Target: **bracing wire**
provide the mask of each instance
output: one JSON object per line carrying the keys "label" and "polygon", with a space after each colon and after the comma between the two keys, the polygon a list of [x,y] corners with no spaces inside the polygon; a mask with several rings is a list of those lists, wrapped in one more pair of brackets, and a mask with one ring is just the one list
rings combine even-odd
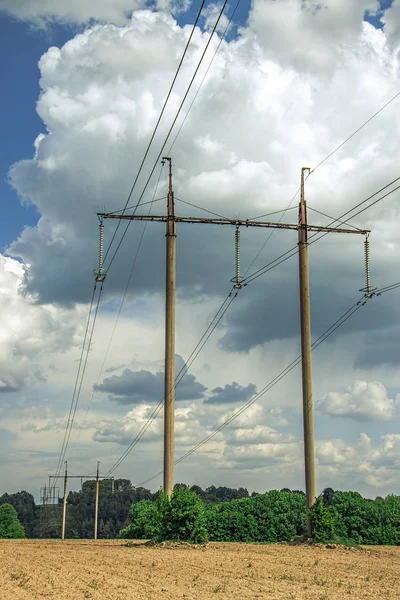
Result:
{"label": "bracing wire", "polygon": [[[244,412],[278,383],[296,367],[301,363],[301,355],[294,360],[273,379],[265,387],[221,424],[200,442],[176,460],[174,464],[177,465],[187,458],[211,440]],[[312,343],[312,351],[317,348],[341,326],[356,312],[363,306],[363,297],[354,304],[322,334]],[[139,487],[149,482],[162,475],[163,471],[161,471],[140,483],[134,487]]]}
{"label": "bracing wire", "polygon": [[[256,271],[244,278],[243,282],[250,283],[276,266],[291,258],[297,254],[297,245],[291,248],[287,251]],[[361,206],[392,185],[396,182],[400,180],[399,176],[392,181],[344,213],[339,217],[334,219],[328,226],[332,226],[334,223],[339,222],[345,217]],[[355,214],[348,217],[348,220],[352,219],[360,214],[399,189],[400,186],[398,186],[359,211]],[[326,236],[328,232],[320,233],[316,232],[309,236],[309,245],[312,244]]]}
{"label": "bracing wire", "polygon": [[176,200],[184,204],[188,205],[197,209],[213,215],[223,219],[227,219],[228,221],[228,217],[226,217],[218,213],[211,211],[210,210],[203,207],[184,200],[180,199],[175,196],[175,200]]}

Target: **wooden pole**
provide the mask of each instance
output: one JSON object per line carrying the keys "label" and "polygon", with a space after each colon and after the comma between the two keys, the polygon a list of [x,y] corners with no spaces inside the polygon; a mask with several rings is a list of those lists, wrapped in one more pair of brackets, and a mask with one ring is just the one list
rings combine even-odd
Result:
{"label": "wooden pole", "polygon": [[94,537],[95,541],[97,539],[98,525],[98,513],[99,491],[99,468],[100,462],[97,462],[96,484],[95,491],[95,512],[94,533]]}
{"label": "wooden pole", "polygon": [[64,488],[63,508],[62,525],[62,540],[66,539],[65,538],[66,513],[67,501],[67,482],[68,478],[67,469],[67,461],[65,461],[65,467]]}
{"label": "wooden pole", "polygon": [[174,195],[172,187],[172,159],[167,157],[163,159],[169,161],[169,187],[167,208],[166,237],[166,305],[165,328],[165,370],[164,393],[164,490],[170,498],[174,484],[174,412],[175,390],[175,315],[176,293],[176,225],[174,215]]}
{"label": "wooden pole", "polygon": [[[308,250],[307,227],[307,215],[304,188],[304,177],[305,171],[311,171],[307,168],[302,168],[301,175],[301,194],[299,208],[299,237],[298,241],[299,255],[300,312],[301,330],[302,379],[303,406],[304,447],[305,467],[306,501],[307,509],[311,508],[315,502],[316,492],[314,447],[314,430],[312,386],[311,328]],[[307,533],[310,538],[312,534],[312,524],[307,515]]]}

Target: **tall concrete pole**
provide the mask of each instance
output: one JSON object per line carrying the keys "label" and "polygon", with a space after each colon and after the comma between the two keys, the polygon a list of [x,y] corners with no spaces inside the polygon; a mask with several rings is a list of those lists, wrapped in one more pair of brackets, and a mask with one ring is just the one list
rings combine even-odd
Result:
{"label": "tall concrete pole", "polygon": [[169,187],[167,207],[166,238],[166,306],[165,329],[165,370],[164,393],[164,490],[169,498],[172,494],[174,483],[174,412],[175,390],[175,315],[176,293],[176,226],[174,212],[174,195],[172,185],[172,162],[170,157],[164,157],[169,164]]}
{"label": "tall concrete pole", "polygon": [[62,540],[66,539],[65,538],[66,513],[67,501],[67,482],[68,478],[67,467],[67,461],[65,461],[65,467],[64,488],[63,508],[62,525]]}
{"label": "tall concrete pole", "polygon": [[97,462],[97,472],[96,476],[95,493],[95,511],[94,532],[94,537],[95,541],[97,539],[98,523],[98,513],[99,491],[99,468],[100,462]]}
{"label": "tall concrete pole", "polygon": [[[304,176],[306,171],[310,172],[310,168],[302,168],[301,175],[301,193],[299,207],[299,225],[298,238],[299,260],[300,306],[301,334],[302,376],[303,408],[304,446],[306,495],[306,505],[308,510],[314,504],[316,495],[314,440],[314,425],[312,391],[312,372],[311,339],[310,300],[309,277],[308,249],[307,214],[304,187]],[[307,531],[309,538],[312,534],[312,524],[307,516]]]}

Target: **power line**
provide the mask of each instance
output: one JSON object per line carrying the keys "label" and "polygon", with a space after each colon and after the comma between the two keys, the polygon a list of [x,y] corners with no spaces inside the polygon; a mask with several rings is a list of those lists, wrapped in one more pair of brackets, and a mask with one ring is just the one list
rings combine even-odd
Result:
{"label": "power line", "polygon": [[171,152],[185,124],[191,110],[195,102],[205,80],[211,67],[218,52],[222,43],[226,36],[231,25],[236,12],[240,4],[241,0],[238,0],[233,11],[226,27],[221,37],[216,49],[210,62],[203,77],[197,90],[191,102],[184,118],[168,151],[168,155],[171,155]]}
{"label": "power line", "polygon": [[[287,375],[297,366],[301,363],[301,356],[299,356],[293,361],[259,392],[251,399],[221,424],[204,439],[175,461],[175,466],[183,461],[218,434],[237,418]],[[312,345],[312,351],[318,347],[356,312],[363,306],[362,298],[354,304],[321,335],[316,339]],[[134,486],[139,487],[161,475],[162,471]]]}
{"label": "power line", "polygon": [[[226,297],[193,350],[185,364],[181,369],[175,379],[175,389],[177,388],[194,362],[212,334],[221,321],[223,317],[236,297],[238,293],[233,294],[233,288]],[[164,398],[162,398],[153,410],[145,423],[135,437],[130,443],[128,447],[106,474],[109,475],[114,472],[142,438],[161,410],[164,402]]]}
{"label": "power line", "polygon": [[76,397],[75,402],[74,408],[70,424],[70,426],[65,446],[64,455],[62,461],[63,463],[68,447],[68,445],[73,425],[76,413],[81,391],[85,373],[93,335],[97,317],[103,286],[103,282],[102,282],[97,300],[93,321],[88,344],[84,363]]}
{"label": "power line", "polygon": [[[172,123],[157,157],[142,191],[135,206],[134,214],[142,199],[153,175],[155,169],[162,155],[166,145],[189,93],[210,44],[226,6],[228,0],[224,0],[223,4],[208,40],[195,70],[185,93]],[[108,265],[107,269],[109,269],[115,258],[125,236],[129,228],[131,221],[128,221],[125,229],[115,251]]]}
{"label": "power line", "polygon": [[331,152],[315,167],[311,170],[310,174],[314,172],[332,156],[340,149],[369,123],[389,105],[400,95],[400,91],[399,91],[367,120],[349,136]]}
{"label": "power line", "polygon": [[[368,124],[381,112],[392,102],[400,95],[400,90],[387,102],[367,120],[349,136],[338,146],[325,157],[321,162],[308,173],[307,179],[313,173],[340,149],[349,141]],[[250,270],[254,263],[262,252],[273,234],[275,230],[272,230],[268,236],[266,240],[258,252],[250,265],[246,271],[246,275],[249,270]],[[288,210],[300,191],[300,187],[294,196],[291,200],[284,212],[284,214]],[[259,217],[255,217],[256,219],[268,215],[262,215]],[[340,221],[337,218],[336,221]]]}
{"label": "power line", "polygon": [[[86,420],[94,398],[95,393],[95,389],[99,382],[102,375],[115,333],[125,300],[131,281],[145,233],[147,228],[148,222],[145,222],[139,241],[124,292],[113,328],[107,347],[105,355],[92,393],[87,408],[86,413],[78,433],[77,439],[71,451],[72,453],[79,439],[81,430]],[[162,164],[156,185],[154,190],[153,199],[157,192],[158,186],[160,181],[163,168]],[[150,215],[153,203],[158,200],[153,200],[145,204],[150,204],[148,214]]]}
{"label": "power line", "polygon": [[92,310],[93,306],[96,289],[96,283],[95,283],[92,296],[85,332],[77,374],[68,418],[61,450],[56,471],[57,476],[59,475],[67,450],[73,424],[76,412],[86,368],[91,345],[92,338],[96,321],[100,301],[103,287],[103,282],[101,285],[97,300],[97,301],[87,346],[85,358],[84,357],[84,353]]}
{"label": "power line", "polygon": [[[295,256],[297,252],[297,244],[267,264],[245,278],[242,282],[250,283],[276,266]],[[335,223],[341,221],[345,217],[361,206],[392,185],[396,182],[400,180],[399,176],[392,181],[344,213],[339,217],[334,219],[329,225],[330,226]],[[379,198],[369,205],[365,207],[354,215],[351,215],[348,220],[354,218],[375,204],[399,189],[399,186]],[[309,242],[310,245],[324,237],[328,233],[314,233],[308,238],[310,240],[314,240]],[[318,236],[315,240],[312,239]]]}
{"label": "power line", "polygon": [[69,425],[72,414],[79,378],[83,360],[84,352],[89,325],[92,310],[96,288],[96,282],[94,285],[86,325],[82,347],[80,357],[75,383],[73,391],[69,413],[66,428],[58,461],[56,471],[58,473],[61,467],[62,463],[62,459]]}
{"label": "power line", "polygon": [[[136,176],[127,198],[123,211],[123,213],[125,212],[144,165],[160,123],[164,113],[181,68],[186,55],[194,33],[203,8],[206,0],[202,0],[202,2],[198,12],[188,40],[176,71],[174,77],[163,105],[155,127],[147,147],[143,158]],[[117,225],[105,254],[104,261],[106,260],[113,242],[120,226],[120,221]]]}

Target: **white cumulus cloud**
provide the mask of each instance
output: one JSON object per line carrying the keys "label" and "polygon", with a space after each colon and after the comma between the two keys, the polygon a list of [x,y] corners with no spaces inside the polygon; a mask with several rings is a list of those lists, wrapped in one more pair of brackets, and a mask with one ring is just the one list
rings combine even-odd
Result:
{"label": "white cumulus cloud", "polygon": [[330,392],[315,404],[320,413],[338,417],[347,417],[362,421],[367,420],[389,420],[399,414],[400,406],[400,397],[399,393],[395,398],[389,398],[385,387],[380,382],[355,381],[343,393],[337,392]]}

